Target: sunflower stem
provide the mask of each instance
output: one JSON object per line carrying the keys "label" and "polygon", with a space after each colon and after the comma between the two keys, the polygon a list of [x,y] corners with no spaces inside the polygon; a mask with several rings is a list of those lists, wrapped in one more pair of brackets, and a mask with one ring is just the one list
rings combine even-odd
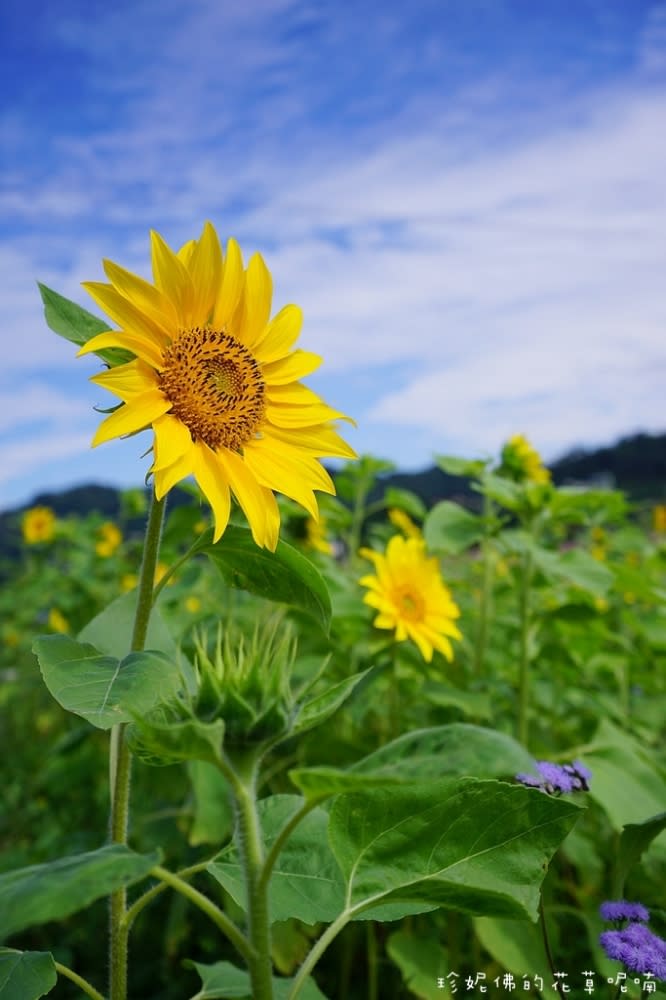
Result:
{"label": "sunflower stem", "polygon": [[239,854],[245,877],[248,929],[252,955],[248,958],[253,1000],[273,1000],[270,929],[268,907],[268,880],[261,877],[265,862],[264,846],[261,835],[256,796],[259,755],[249,754],[245,761],[234,755],[233,766],[236,779],[233,784],[237,824]]}
{"label": "sunflower stem", "polygon": [[527,749],[529,732],[529,679],[530,657],[530,619],[531,615],[530,600],[530,590],[532,574],[532,558],[531,553],[528,549],[523,556],[519,595],[519,610],[520,632],[518,721],[518,739]]}
{"label": "sunflower stem", "polygon": [[477,678],[485,675],[485,659],[488,640],[489,625],[492,612],[494,567],[491,540],[491,529],[490,524],[493,513],[492,499],[484,492],[482,514],[484,525],[484,534],[481,544],[483,575],[483,579],[479,605],[478,622],[474,655],[474,671]]}
{"label": "sunflower stem", "polygon": [[[146,530],[136,609],[130,651],[139,651],[144,648],[153,600],[153,588],[166,500],[158,501],[153,494]],[[112,843],[126,844],[129,824],[129,805],[131,778],[131,755],[125,739],[126,723],[114,725],[111,732],[109,769],[111,790],[110,835]],[[125,918],[127,910],[127,895],[124,887],[111,894],[110,900],[110,939],[109,992],[110,1000],[127,1000],[127,971],[129,926]]]}

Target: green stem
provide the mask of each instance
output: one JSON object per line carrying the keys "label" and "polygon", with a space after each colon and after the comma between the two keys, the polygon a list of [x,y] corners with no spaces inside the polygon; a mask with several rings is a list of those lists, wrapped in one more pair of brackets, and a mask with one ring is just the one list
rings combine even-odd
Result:
{"label": "green stem", "polygon": [[378,989],[378,950],[375,923],[370,920],[366,924],[367,946],[367,965],[368,981],[367,996],[368,1000],[378,1000],[379,996]]}
{"label": "green stem", "polygon": [[532,557],[529,550],[523,555],[523,561],[519,595],[520,648],[519,659],[519,690],[518,713],[518,740],[527,748],[528,744],[529,724],[528,718],[529,710],[529,661],[530,657],[529,644],[530,616],[530,589],[532,573]]}
{"label": "green stem", "polygon": [[[142,894],[127,910],[125,914],[124,920],[129,931],[134,922],[142,910],[157,896],[164,892],[168,887],[167,882],[160,882]],[[210,861],[205,861],[181,870],[174,875],[184,880],[199,872],[206,870]]]}
{"label": "green stem", "polygon": [[485,656],[487,645],[490,619],[492,611],[493,585],[494,569],[490,530],[490,521],[492,514],[492,502],[489,496],[484,493],[482,515],[484,523],[484,535],[481,546],[482,556],[483,577],[478,616],[478,627],[476,637],[474,660],[474,671],[477,677],[482,677],[485,673]]}
{"label": "green stem", "polygon": [[54,960],[55,968],[58,974],[67,978],[77,985],[81,990],[94,1000],[105,1000],[104,996],[91,985],[88,981],[66,966]]}
{"label": "green stem", "polygon": [[157,865],[151,869],[150,874],[180,893],[206,914],[232,943],[249,964],[253,962],[256,957],[249,941],[220,908],[181,877]]}
{"label": "green stem", "polygon": [[239,852],[245,876],[247,899],[248,930],[253,954],[248,960],[253,1000],[273,1000],[270,929],[268,913],[267,882],[261,879],[264,866],[264,851],[257,809],[256,784],[257,759],[252,757],[246,762],[234,761],[236,778],[233,788],[236,808]]}
{"label": "green stem", "polygon": [[[153,584],[159,549],[166,499],[158,501],[153,494],[146,530],[142,563],[133,631],[131,639],[130,651],[139,651],[144,648],[153,600]],[[110,752],[111,801],[110,834],[112,843],[126,844],[129,820],[129,801],[131,777],[131,756],[125,740],[126,724],[117,724],[111,731]],[[128,925],[126,921],[127,900],[126,889],[122,888],[111,894],[110,902],[110,973],[109,990],[110,1000],[126,1000],[127,986]]]}
{"label": "green stem", "polygon": [[306,957],[294,980],[286,1000],[294,1000],[302,990],[309,975],[322,955],[338,934],[342,931],[356,911],[345,909],[326,930],[317,941]]}

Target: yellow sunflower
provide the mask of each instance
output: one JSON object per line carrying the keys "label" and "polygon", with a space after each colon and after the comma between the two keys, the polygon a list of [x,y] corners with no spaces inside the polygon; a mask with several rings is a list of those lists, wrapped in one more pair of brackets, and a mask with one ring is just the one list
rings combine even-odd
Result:
{"label": "yellow sunflower", "polygon": [[193,475],[211,505],[215,519],[214,540],[218,541],[228,523],[231,491],[245,513],[256,544],[275,550],[280,518],[273,490],[282,493],[302,505],[315,520],[319,514],[314,489],[335,493],[333,483],[318,459],[325,456],[356,458],[355,453],[336,432],[332,421],[344,417],[297,380],[319,367],[321,357],[293,347],[299,335],[303,315],[296,305],[287,305],[271,319],[272,278],[260,254],[253,255],[245,269],[238,244],[231,238],[223,255],[214,226],[207,222],[201,236],[174,253],[157,233],[152,233],[153,285],[110,261],[103,261],[109,283],[87,282],[83,285],[98,305],[121,327],[92,337],[79,354],[117,347],[133,353],[134,359],[93,377],[92,381],[117,395],[123,404],[100,424],[92,446],[151,427],[154,433],[152,474],[158,500],[186,476]]}
{"label": "yellow sunflower", "polygon": [[111,557],[122,542],[122,534],[119,528],[113,522],[105,522],[98,530],[98,540],[95,546],[95,550],[97,555],[103,558]]}
{"label": "yellow sunflower", "polygon": [[442,579],[437,559],[426,555],[424,540],[396,535],[389,540],[385,554],[381,554],[369,549],[362,549],[360,553],[374,563],[376,574],[363,576],[359,582],[369,589],[363,601],[380,612],[374,620],[375,627],[395,630],[395,640],[413,639],[427,663],[431,661],[434,649],[438,649],[450,662],[453,658],[453,650],[449,638],[462,639],[461,633],[454,623],[460,613]]}
{"label": "yellow sunflower", "polygon": [[56,515],[50,507],[38,506],[29,510],[24,514],[21,527],[24,540],[27,544],[35,544],[52,540],[55,533]]}
{"label": "yellow sunflower", "polygon": [[500,471],[519,482],[527,481],[542,484],[550,483],[550,472],[543,464],[540,455],[523,434],[517,434],[508,439],[502,450]]}
{"label": "yellow sunflower", "polygon": [[397,528],[406,537],[419,539],[422,538],[422,533],[418,526],[406,512],[397,508],[392,508],[388,510],[388,518],[392,525]]}

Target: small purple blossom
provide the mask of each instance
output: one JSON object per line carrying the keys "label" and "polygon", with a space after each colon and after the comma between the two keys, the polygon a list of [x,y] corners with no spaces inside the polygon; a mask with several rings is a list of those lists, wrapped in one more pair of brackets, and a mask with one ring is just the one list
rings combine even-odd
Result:
{"label": "small purple blossom", "polygon": [[612,922],[626,920],[647,923],[650,915],[648,909],[640,903],[633,903],[622,900],[605,902],[600,907],[600,914],[604,920]]}
{"label": "small purple blossom", "polygon": [[600,942],[608,957],[622,962],[629,971],[640,973],[650,973],[657,978],[666,980],[666,942],[649,930],[644,923],[629,923],[624,929],[603,932],[600,936]]}
{"label": "small purple blossom", "polygon": [[592,774],[580,761],[576,761],[572,764],[560,765],[547,761],[538,761],[536,765],[538,776],[525,773],[519,773],[514,777],[517,781],[529,787],[537,787],[549,794],[568,793],[575,791],[588,791]]}

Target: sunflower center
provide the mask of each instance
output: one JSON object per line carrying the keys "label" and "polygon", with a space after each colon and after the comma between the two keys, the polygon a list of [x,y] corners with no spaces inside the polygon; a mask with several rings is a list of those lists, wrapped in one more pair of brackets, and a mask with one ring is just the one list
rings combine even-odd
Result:
{"label": "sunflower center", "polygon": [[425,608],[422,595],[410,588],[400,588],[395,594],[395,599],[401,615],[406,619],[414,622],[422,620]]}
{"label": "sunflower center", "polygon": [[265,406],[265,386],[259,364],[247,348],[227,332],[200,328],[183,331],[163,354],[163,369],[160,374],[160,387],[172,404],[172,414],[188,427],[194,441],[202,441],[213,449],[224,447],[237,451],[255,436],[263,418]]}

